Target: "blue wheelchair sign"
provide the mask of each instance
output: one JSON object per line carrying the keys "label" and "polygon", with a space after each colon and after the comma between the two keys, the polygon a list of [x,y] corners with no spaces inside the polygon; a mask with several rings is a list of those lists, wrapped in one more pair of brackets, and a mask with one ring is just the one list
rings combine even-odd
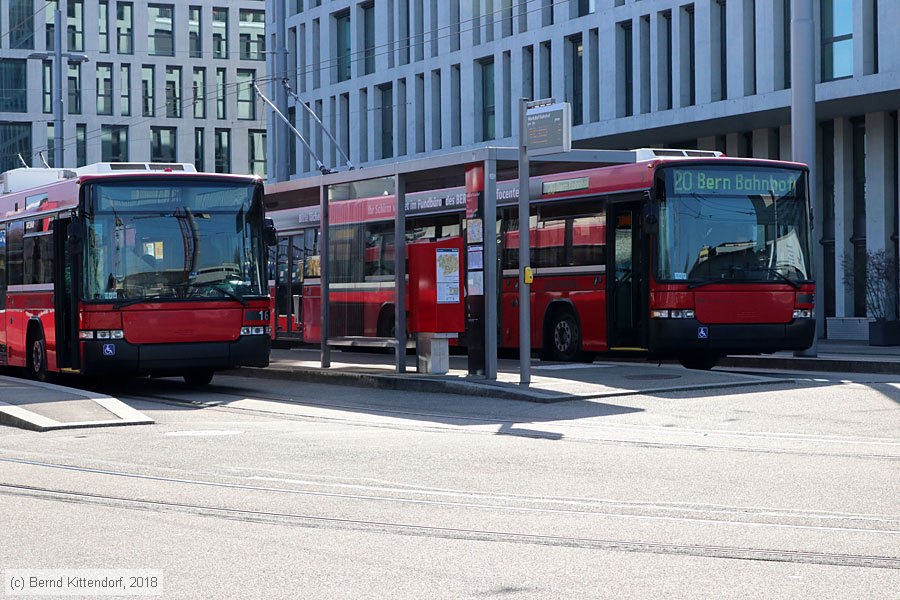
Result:
{"label": "blue wheelchair sign", "polygon": [[698,339],[708,339],[709,335],[708,327],[698,327],[698,329],[697,333]]}
{"label": "blue wheelchair sign", "polygon": [[115,344],[103,344],[102,351],[104,356],[115,356],[116,352],[116,348]]}

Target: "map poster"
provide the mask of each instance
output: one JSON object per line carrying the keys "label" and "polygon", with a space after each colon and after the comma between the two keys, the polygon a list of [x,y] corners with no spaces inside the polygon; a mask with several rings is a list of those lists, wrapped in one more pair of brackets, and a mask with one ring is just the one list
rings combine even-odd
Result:
{"label": "map poster", "polygon": [[436,251],[436,284],[437,304],[460,303],[460,251],[456,248],[438,248]]}

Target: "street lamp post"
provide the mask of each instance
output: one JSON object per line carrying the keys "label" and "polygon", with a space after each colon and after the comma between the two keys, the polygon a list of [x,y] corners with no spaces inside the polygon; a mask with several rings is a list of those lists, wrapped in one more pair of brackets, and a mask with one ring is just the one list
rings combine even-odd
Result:
{"label": "street lamp post", "polygon": [[67,59],[66,63],[83,63],[89,60],[85,54],[64,52],[62,48],[63,40],[62,10],[58,8],[55,12],[54,43],[54,52],[36,52],[29,54],[28,58],[45,60],[52,57],[54,72],[53,76],[54,134],[54,166],[58,168],[64,168],[64,115],[63,72],[63,58]]}

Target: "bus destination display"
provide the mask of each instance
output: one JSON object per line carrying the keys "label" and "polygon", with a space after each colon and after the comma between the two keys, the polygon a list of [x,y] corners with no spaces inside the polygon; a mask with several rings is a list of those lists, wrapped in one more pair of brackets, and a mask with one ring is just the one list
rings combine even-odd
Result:
{"label": "bus destination display", "polygon": [[797,192],[797,185],[801,175],[799,171],[774,170],[762,171],[760,169],[748,170],[713,168],[674,168],[667,171],[667,187],[670,194],[681,195],[699,194],[706,195],[760,195],[795,196]]}

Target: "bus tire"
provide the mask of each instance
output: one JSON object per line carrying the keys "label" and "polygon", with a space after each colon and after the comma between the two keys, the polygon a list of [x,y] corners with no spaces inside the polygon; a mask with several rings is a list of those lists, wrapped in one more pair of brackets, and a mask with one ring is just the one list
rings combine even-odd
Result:
{"label": "bus tire", "polygon": [[678,356],[678,360],[681,365],[687,369],[702,370],[710,370],[717,365],[722,355],[712,352],[699,352],[691,354],[683,354]]}
{"label": "bus tire", "polygon": [[545,345],[547,347],[549,359],[554,361],[569,362],[578,360],[582,354],[582,339],[580,325],[576,316],[570,308],[562,308],[553,311],[547,322]]}
{"label": "bus tire", "polygon": [[28,336],[27,346],[29,350],[28,359],[28,363],[26,367],[28,378],[43,382],[47,381],[49,376],[47,368],[46,345],[43,334],[39,332],[31,332]]}
{"label": "bus tire", "polygon": [[183,374],[183,378],[186,384],[191,387],[202,387],[208,385],[212,380],[215,373],[211,370],[197,370]]}

